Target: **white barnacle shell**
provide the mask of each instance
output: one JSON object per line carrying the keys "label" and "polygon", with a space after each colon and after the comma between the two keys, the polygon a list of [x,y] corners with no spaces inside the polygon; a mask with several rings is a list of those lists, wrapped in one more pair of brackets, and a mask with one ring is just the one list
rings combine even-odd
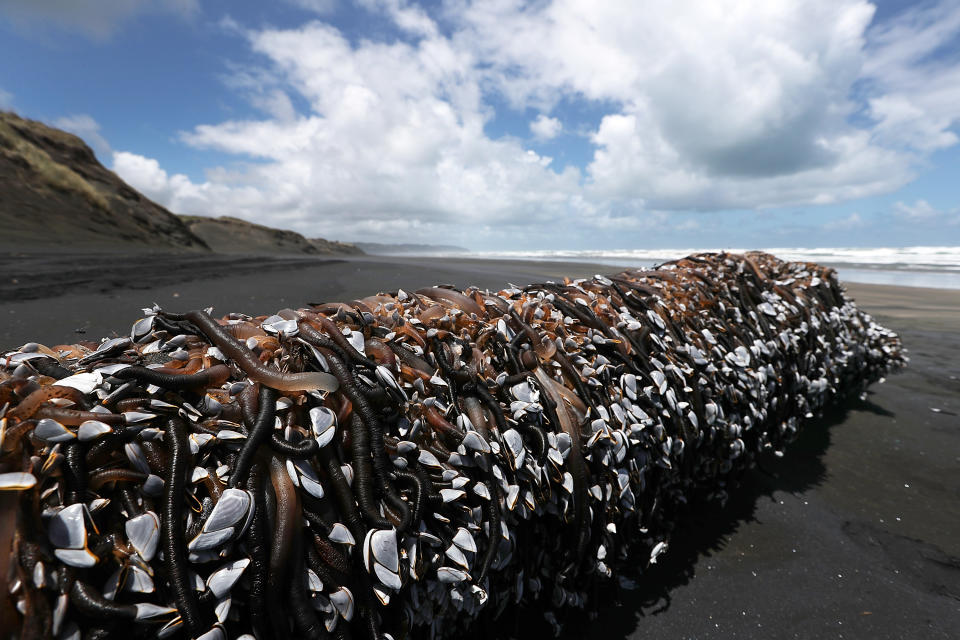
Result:
{"label": "white barnacle shell", "polygon": [[313,570],[308,568],[306,571],[308,589],[313,593],[323,592],[324,586],[322,581]]}
{"label": "white barnacle shell", "polygon": [[227,527],[229,528],[212,531],[202,531],[188,543],[188,550],[193,552],[206,551],[220,546],[232,538],[234,533],[234,527]]}
{"label": "white barnacle shell", "polygon": [[361,354],[365,355],[365,346],[363,333],[352,331],[346,334],[346,338],[351,345]]}
{"label": "white barnacle shell", "polygon": [[451,544],[445,551],[445,555],[452,561],[466,570],[469,570],[470,566],[468,561],[462,550],[454,544]]}
{"label": "white barnacle shell", "polygon": [[572,474],[569,472],[564,472],[562,486],[568,493],[572,495],[574,491],[574,482]]}
{"label": "white barnacle shell", "polygon": [[47,418],[42,418],[36,425],[33,432],[34,436],[42,440],[55,443],[69,441],[74,439],[78,436],[62,424],[55,420]]}
{"label": "white barnacle shell", "polygon": [[653,381],[657,387],[658,391],[662,396],[666,391],[667,387],[667,383],[666,378],[661,371],[656,370],[651,372],[650,376]]}
{"label": "white barnacle shell", "polygon": [[221,429],[217,434],[216,438],[221,441],[230,441],[245,440],[247,436],[237,431],[229,429]]}
{"label": "white barnacle shell", "polygon": [[50,520],[47,527],[47,533],[51,544],[60,549],[82,550],[86,547],[87,535],[85,522],[87,517],[85,513],[85,505],[81,503],[75,503],[57,511]]}
{"label": "white barnacle shell", "polygon": [[434,454],[426,450],[421,450],[418,456],[419,462],[425,466],[435,469],[443,469],[441,464]]}
{"label": "white barnacle shell", "polygon": [[[69,602],[69,595],[65,593],[59,596],[53,614],[52,633],[60,638],[60,633],[66,613]],[[73,636],[67,633],[64,633],[65,640],[73,640]],[[76,632],[76,638],[80,638],[79,629]]]}
{"label": "white barnacle shell", "polygon": [[37,479],[31,473],[21,472],[9,472],[7,473],[0,473],[0,491],[17,491],[29,489],[36,485]]}
{"label": "white barnacle shell", "polygon": [[[374,594],[379,602],[384,606],[389,605],[390,601],[390,593],[387,591],[374,584],[372,587]],[[383,634],[384,638],[389,638],[392,640],[388,634]]]}
{"label": "white barnacle shell", "polygon": [[140,319],[132,325],[130,338],[135,342],[148,335],[151,333],[156,316],[154,315],[150,315]]}
{"label": "white barnacle shell", "polygon": [[450,567],[442,566],[437,569],[437,577],[440,582],[445,583],[456,583],[461,582],[470,578],[470,575],[465,571]]}
{"label": "white barnacle shell", "polygon": [[250,558],[242,558],[228,563],[219,569],[210,574],[206,581],[206,585],[218,600],[226,596],[240,577],[250,562]]}
{"label": "white barnacle shell", "polygon": [[211,532],[231,528],[235,525],[248,513],[251,503],[250,495],[245,491],[234,488],[230,488],[223,491],[223,492],[203,526],[203,532]]}
{"label": "white barnacle shell", "polygon": [[125,528],[128,540],[143,560],[149,562],[153,559],[158,545],[160,524],[159,519],[153,511],[147,511],[126,521]]}
{"label": "white barnacle shell", "polygon": [[364,544],[364,560],[369,572],[371,560],[375,561],[393,572],[397,572],[399,568],[399,558],[396,533],[395,529],[387,530],[371,530],[366,537]]}
{"label": "white barnacle shell", "polygon": [[491,449],[490,444],[476,431],[468,431],[464,437],[462,444],[467,448],[486,453],[490,453]]}
{"label": "white barnacle shell", "polygon": [[375,375],[384,385],[393,390],[394,393],[405,399],[406,395],[397,381],[393,373],[386,367],[382,365],[378,365],[375,370]]}
{"label": "white barnacle shell", "polygon": [[157,414],[137,411],[129,411],[127,412],[123,412],[122,415],[126,424],[135,424],[151,420],[157,417]]}
{"label": "white barnacle shell", "polygon": [[149,464],[140,446],[135,442],[130,442],[124,445],[125,454],[132,465],[140,472],[149,475],[151,471]]}
{"label": "white barnacle shell", "polygon": [[137,611],[136,616],[136,620],[145,620],[168,615],[177,611],[175,608],[157,605],[149,603],[138,603],[134,605]]}
{"label": "white barnacle shell", "polygon": [[329,596],[331,602],[334,606],[339,614],[347,621],[352,620],[354,613],[354,600],[352,592],[346,587],[342,587]]}
{"label": "white barnacle shell", "polygon": [[55,386],[70,387],[80,390],[83,394],[89,394],[102,384],[102,376],[98,371],[92,372],[80,373],[58,380]]}
{"label": "white barnacle shell", "polygon": [[[511,428],[505,431],[502,435],[504,441],[505,441],[514,457],[518,457],[524,452],[524,446],[522,438],[516,430]],[[518,466],[523,463],[518,462]]]}
{"label": "white barnacle shell", "polygon": [[662,541],[656,544],[653,548],[651,552],[650,561],[651,564],[655,564],[657,562],[657,558],[664,552],[665,552],[668,546],[668,542]]}
{"label": "white barnacle shell", "polygon": [[519,494],[520,486],[512,484],[508,486],[506,498],[506,503],[509,510],[514,510],[517,504]]}
{"label": "white barnacle shell", "polygon": [[288,460],[288,472],[292,466],[297,478],[293,482],[300,485],[306,492],[315,498],[319,499],[324,497],[324,491],[319,479],[311,466],[305,460],[297,460],[292,462]]}
{"label": "white barnacle shell", "polygon": [[452,502],[460,499],[466,496],[466,494],[463,490],[453,489],[445,489],[440,490],[439,492],[444,503]]}
{"label": "white barnacle shell", "polygon": [[522,467],[525,459],[525,449],[522,437],[516,430],[511,428],[503,432],[502,437],[510,451],[515,461],[514,463],[516,468]]}
{"label": "white barnacle shell", "polygon": [[161,495],[163,490],[164,482],[162,478],[154,474],[149,474],[141,486],[141,492],[148,496],[156,497]]}
{"label": "white barnacle shell", "polygon": [[352,546],[355,545],[355,540],[352,534],[346,526],[338,522],[332,526],[328,537],[331,541]]}
{"label": "white barnacle shell", "polygon": [[95,566],[100,559],[88,549],[84,548],[78,549],[69,549],[55,548],[54,555],[62,562],[70,566],[80,568],[87,568]]}
{"label": "white barnacle shell", "polygon": [[397,444],[397,452],[400,454],[405,454],[417,450],[418,446],[413,442],[406,440],[400,440]]}
{"label": "white barnacle shell", "polygon": [[280,334],[288,336],[295,336],[298,332],[298,326],[296,320],[288,320],[277,315],[273,315],[266,319],[260,326],[269,334]]}
{"label": "white barnacle shell", "polygon": [[318,443],[321,447],[325,446],[331,442],[335,434],[337,424],[336,415],[330,408],[319,406],[310,409],[309,415],[311,422],[312,432]]}
{"label": "white barnacle shell", "polygon": [[756,307],[761,311],[767,315],[776,317],[777,313],[776,309],[768,302],[763,302]]}
{"label": "white barnacle shell", "polygon": [[518,401],[529,404],[534,404],[539,402],[539,392],[533,389],[528,382],[524,381],[517,384],[511,387],[511,393]]}
{"label": "white barnacle shell", "polygon": [[480,482],[476,482],[478,483],[474,483],[473,488],[474,493],[486,500],[492,499],[491,495],[486,485]]}
{"label": "white barnacle shell", "polygon": [[87,420],[80,424],[77,433],[79,440],[84,442],[93,440],[113,431],[112,427],[98,420]]}
{"label": "white barnacle shell", "polygon": [[402,587],[402,582],[398,573],[389,571],[381,564],[378,563],[374,565],[374,572],[378,579],[385,585],[390,588],[398,590]]}
{"label": "white barnacle shell", "polygon": [[128,592],[139,593],[153,593],[155,589],[153,579],[146,571],[136,564],[131,564],[128,569],[126,579],[124,583],[124,590]]}
{"label": "white barnacle shell", "polygon": [[471,533],[465,527],[459,527],[452,540],[455,545],[464,550],[476,553],[477,549],[475,541]]}

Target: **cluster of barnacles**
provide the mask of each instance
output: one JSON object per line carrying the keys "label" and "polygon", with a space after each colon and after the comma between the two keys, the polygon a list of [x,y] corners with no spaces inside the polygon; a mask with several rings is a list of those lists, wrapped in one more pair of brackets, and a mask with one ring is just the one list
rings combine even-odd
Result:
{"label": "cluster of barnacles", "polygon": [[0,357],[0,632],[16,637],[97,637],[101,634],[217,639],[231,637],[445,637],[513,604],[535,607],[559,630],[567,610],[592,607],[593,587],[626,567],[643,568],[667,550],[675,507],[697,494],[724,500],[732,479],[766,449],[779,454],[801,425],[835,397],[860,391],[905,361],[898,338],[847,300],[831,269],[755,254],[699,254],[646,271],[490,291],[436,287],[253,317],[232,313],[216,321],[208,310],[174,314],[153,306],[126,337],[50,348],[32,343]]}

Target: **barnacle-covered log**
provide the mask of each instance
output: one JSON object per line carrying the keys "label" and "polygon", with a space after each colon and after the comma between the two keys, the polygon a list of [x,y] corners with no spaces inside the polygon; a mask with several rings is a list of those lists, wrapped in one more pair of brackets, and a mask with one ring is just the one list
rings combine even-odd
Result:
{"label": "barnacle-covered log", "polygon": [[97,630],[134,637],[345,637],[451,637],[483,613],[495,616],[511,603],[530,604],[559,626],[567,610],[591,607],[594,587],[627,566],[643,568],[666,551],[675,507],[697,494],[724,500],[732,480],[763,450],[783,451],[803,422],[840,395],[857,394],[905,361],[899,339],[847,300],[832,269],[752,254],[698,254],[651,270],[491,292],[443,287],[380,295],[257,317],[148,309],[126,338],[48,348],[34,343],[2,356],[0,378],[0,607],[4,637],[72,637]]}

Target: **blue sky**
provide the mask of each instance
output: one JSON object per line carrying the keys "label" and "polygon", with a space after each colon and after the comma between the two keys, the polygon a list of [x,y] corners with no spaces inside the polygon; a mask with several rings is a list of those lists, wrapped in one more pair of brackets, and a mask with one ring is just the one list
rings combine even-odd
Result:
{"label": "blue sky", "polygon": [[540,2],[445,0],[418,4],[401,0],[289,0],[271,3],[188,0],[0,0],[0,103],[0,107],[74,131],[91,144],[101,161],[142,192],[179,214],[229,215],[332,239],[460,244],[476,250],[960,245],[960,3],[950,2],[684,0],[639,8],[640,3]]}

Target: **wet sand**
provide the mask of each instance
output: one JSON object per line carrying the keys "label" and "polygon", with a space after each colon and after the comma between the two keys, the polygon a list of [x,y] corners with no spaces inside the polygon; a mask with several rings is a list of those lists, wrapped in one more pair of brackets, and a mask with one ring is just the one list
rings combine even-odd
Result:
{"label": "wet sand", "polygon": [[[807,425],[783,458],[770,457],[746,476],[726,506],[692,505],[678,526],[669,551],[637,578],[637,588],[606,599],[598,619],[572,623],[564,638],[956,638],[960,620],[960,291],[849,284],[847,289],[863,308],[900,333],[912,359],[908,368],[871,388],[866,400],[852,400]],[[173,311],[214,305],[219,312],[269,313],[285,306],[357,297],[401,287],[411,289],[438,283],[491,287],[614,272],[614,268],[589,264],[374,257],[339,259],[254,259],[231,256],[62,256],[57,259],[6,255],[0,259],[0,348],[11,348],[32,340],[50,345],[126,333],[142,308],[155,302]],[[500,636],[528,637],[542,629],[530,623],[537,615],[523,614],[499,622]],[[83,272],[67,282],[65,274],[79,266]],[[511,631],[513,618],[523,620],[521,632]]]}
{"label": "wet sand", "polygon": [[290,258],[219,255],[56,255],[0,255],[0,349],[16,347],[29,340],[51,345],[129,333],[131,323],[143,315],[140,309],[156,303],[169,310],[186,310],[212,306],[221,313],[242,312],[257,315],[316,302],[350,299],[399,288],[414,289],[440,283],[500,289],[510,282],[517,284],[574,277],[582,277],[616,270],[604,265],[464,259],[460,260],[398,257]]}

